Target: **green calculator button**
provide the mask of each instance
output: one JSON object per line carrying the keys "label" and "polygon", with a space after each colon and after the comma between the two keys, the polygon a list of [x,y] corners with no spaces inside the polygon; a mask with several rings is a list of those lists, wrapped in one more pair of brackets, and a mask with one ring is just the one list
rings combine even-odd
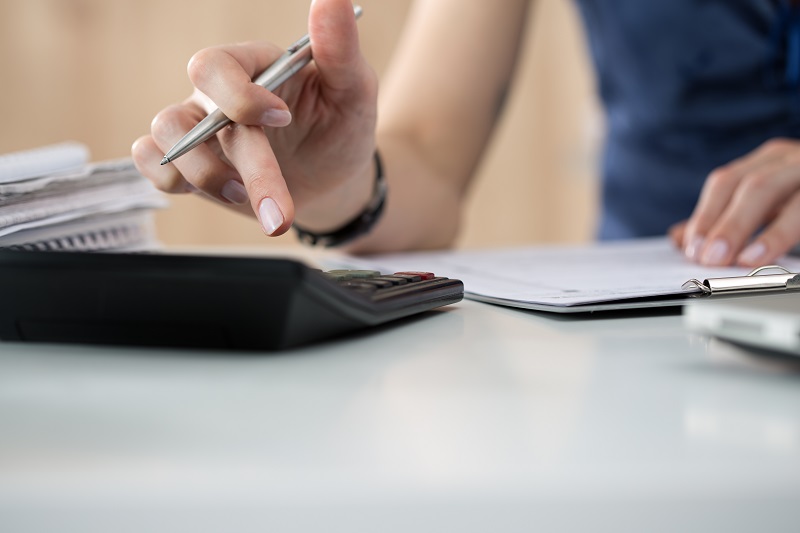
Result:
{"label": "green calculator button", "polygon": [[380,276],[380,272],[372,270],[332,270],[325,273],[325,275],[337,281],[355,280],[372,278]]}
{"label": "green calculator button", "polygon": [[353,280],[354,279],[365,279],[380,276],[380,272],[372,270],[351,270],[349,272]]}

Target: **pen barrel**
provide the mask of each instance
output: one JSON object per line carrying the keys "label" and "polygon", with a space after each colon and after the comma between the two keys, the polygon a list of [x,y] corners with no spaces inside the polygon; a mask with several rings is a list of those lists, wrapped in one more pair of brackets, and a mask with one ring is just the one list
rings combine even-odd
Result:
{"label": "pen barrel", "polygon": [[212,137],[223,128],[232,122],[220,109],[216,109],[201,121],[174,146],[172,150],[165,155],[165,158],[171,161],[183,155]]}
{"label": "pen barrel", "polygon": [[300,45],[291,52],[286,52],[280,57],[266,70],[252,82],[271,91],[274,91],[311,61],[312,57],[310,42],[306,39],[304,43]]}

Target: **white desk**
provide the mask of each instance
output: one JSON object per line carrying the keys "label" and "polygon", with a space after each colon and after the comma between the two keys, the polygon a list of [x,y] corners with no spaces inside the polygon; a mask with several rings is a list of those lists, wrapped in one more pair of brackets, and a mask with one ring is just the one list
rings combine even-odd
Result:
{"label": "white desk", "polygon": [[446,310],[362,336],[274,356],[0,343],[0,531],[237,531],[314,531],[337,532],[477,531],[800,532],[800,367],[730,355],[723,347],[687,335],[678,316],[623,318],[564,319],[465,301]]}

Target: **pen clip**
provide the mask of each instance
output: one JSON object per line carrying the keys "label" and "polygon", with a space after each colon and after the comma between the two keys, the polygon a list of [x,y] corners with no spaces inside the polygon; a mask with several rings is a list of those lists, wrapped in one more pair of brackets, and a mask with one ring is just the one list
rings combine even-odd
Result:
{"label": "pen clip", "polygon": [[303,47],[310,43],[310,35],[305,35],[288,47],[285,53],[288,54],[293,54]]}
{"label": "pen clip", "polygon": [[[769,265],[757,268],[744,276],[723,278],[709,278],[702,281],[692,279],[683,284],[682,289],[687,290],[697,289],[706,295],[724,293],[751,292],[775,290],[800,290],[800,274],[793,273],[783,267],[776,265]],[[761,274],[768,270],[780,270],[780,274]]]}

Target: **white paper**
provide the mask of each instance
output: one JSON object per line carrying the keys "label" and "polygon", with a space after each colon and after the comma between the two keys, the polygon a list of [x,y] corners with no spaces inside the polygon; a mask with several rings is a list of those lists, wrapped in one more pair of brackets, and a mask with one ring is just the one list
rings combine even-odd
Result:
{"label": "white paper", "polygon": [[55,226],[100,214],[118,213],[133,209],[165,207],[166,203],[162,195],[144,178],[137,172],[130,158],[88,164],[76,171],[42,176],[14,183],[0,184],[0,247],[7,236],[34,228]]}
{"label": "white paper", "polygon": [[98,213],[116,212],[126,209],[146,207],[162,207],[164,202],[150,183],[143,180],[121,183],[98,188],[82,189],[60,196],[40,199],[4,207],[0,212],[0,237],[21,230],[79,218]]}
{"label": "white paper", "polygon": [[167,206],[165,198],[152,184],[139,174],[130,158],[87,164],[88,148],[78,143],[64,143],[22,152],[0,155],[0,248],[20,248],[34,250],[70,249],[75,250],[137,249],[156,245],[151,210]]}
{"label": "white paper", "polygon": [[101,214],[29,229],[0,237],[0,248],[13,248],[27,250],[61,250],[84,251],[109,250],[121,251],[138,250],[152,250],[160,247],[156,235],[152,209],[127,209],[120,212]]}
{"label": "white paper", "polygon": [[111,180],[118,180],[127,176],[133,176],[142,179],[130,158],[87,164],[79,168],[68,171],[38,176],[33,178],[5,183],[0,180],[0,206],[10,203],[20,197],[28,197],[37,193],[57,187],[64,189],[84,186],[87,184],[100,183]]}
{"label": "white paper", "polygon": [[12,183],[46,175],[79,169],[89,161],[89,150],[85,145],[75,142],[65,142],[57,144],[45,146],[23,151],[9,153],[0,155],[0,184]]}
{"label": "white paper", "polygon": [[[412,270],[433,272],[439,275],[464,281],[466,297],[514,306],[536,309],[559,308],[611,303],[626,299],[686,294],[682,287],[687,280],[746,275],[750,269],[729,267],[723,268],[703,267],[689,261],[665,238],[657,238],[573,246],[548,246],[487,250],[397,254],[347,259],[349,265],[391,272]],[[800,270],[800,259],[784,258],[779,263],[793,272]]]}

